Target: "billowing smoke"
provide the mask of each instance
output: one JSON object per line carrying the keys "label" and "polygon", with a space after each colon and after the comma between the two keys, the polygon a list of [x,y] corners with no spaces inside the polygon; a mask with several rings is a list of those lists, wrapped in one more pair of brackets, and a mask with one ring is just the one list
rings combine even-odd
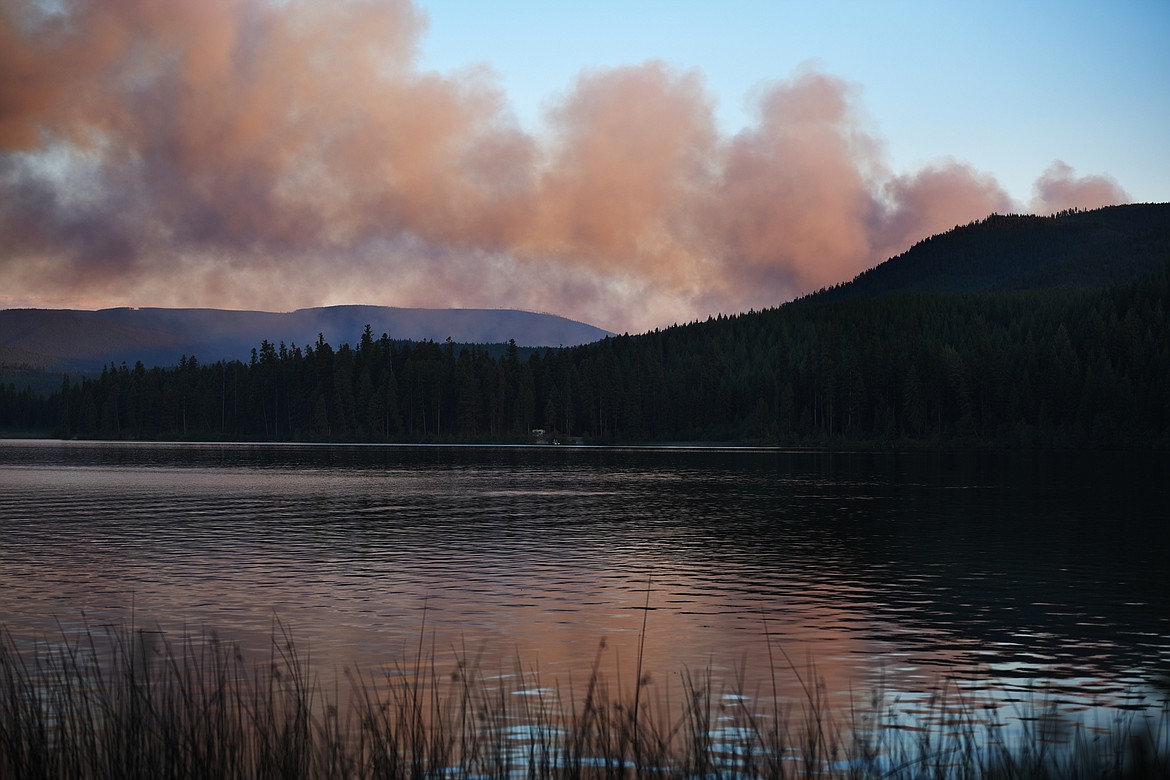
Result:
{"label": "billowing smoke", "polygon": [[1093,208],[1126,202],[1129,196],[1112,177],[1101,175],[1075,177],[1073,169],[1062,161],[1056,161],[1039,177],[1034,186],[1035,195],[1030,209],[1037,214],[1050,214],[1070,208]]}
{"label": "billowing smoke", "polygon": [[[487,70],[435,74],[418,69],[415,48],[426,22],[407,0],[321,3],[314,0],[114,0],[47,3],[0,0],[0,288],[11,301],[279,308],[349,302],[402,305],[512,307],[553,311],[619,330],[634,330],[779,303],[797,294],[849,278],[927,235],[999,211],[1019,210],[993,179],[954,161],[905,175],[887,171],[880,140],[865,130],[850,85],[812,68],[761,89],[756,123],[731,137],[719,133],[703,76],[658,62],[582,73],[550,107],[541,133],[523,132]],[[1039,179],[1033,209],[1043,212],[1123,201],[1127,196],[1110,178],[1078,177],[1058,162]]]}

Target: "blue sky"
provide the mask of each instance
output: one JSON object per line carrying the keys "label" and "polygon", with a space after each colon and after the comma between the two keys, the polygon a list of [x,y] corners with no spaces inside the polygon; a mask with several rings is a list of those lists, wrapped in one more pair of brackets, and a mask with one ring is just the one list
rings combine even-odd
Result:
{"label": "blue sky", "polygon": [[430,18],[420,46],[420,67],[447,72],[478,64],[493,69],[518,119],[531,130],[539,130],[544,105],[567,90],[581,70],[609,68],[657,59],[681,69],[699,69],[717,102],[717,116],[723,131],[734,132],[753,122],[753,97],[767,81],[787,78],[809,63],[854,85],[858,104],[887,146],[890,164],[897,171],[916,169],[939,158],[954,158],[995,176],[1016,200],[1029,201],[1033,182],[1053,160],[1061,159],[1081,174],[1111,174],[1135,201],[1170,201],[1170,2],[1155,0],[1112,2],[712,2],[614,1],[551,3],[518,0],[472,3],[427,0],[417,4]]}

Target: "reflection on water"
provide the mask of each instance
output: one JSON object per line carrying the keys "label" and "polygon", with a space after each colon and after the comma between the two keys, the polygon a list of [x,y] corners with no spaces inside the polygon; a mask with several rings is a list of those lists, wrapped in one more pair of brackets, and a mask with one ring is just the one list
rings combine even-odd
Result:
{"label": "reflection on water", "polygon": [[[390,667],[424,637],[440,660],[471,646],[510,668],[518,658],[549,682],[585,679],[603,636],[611,674],[632,673],[645,620],[644,662],[657,686],[673,685],[687,669],[702,669],[748,692],[771,692],[771,666],[814,664],[829,690],[843,696],[881,684],[910,719],[933,711],[928,696],[947,689],[968,705],[1004,712],[1041,689],[1069,714],[1100,706],[1141,707],[1170,676],[1170,460],[1106,454],[833,454],[796,452],[542,448],[178,445],[3,442],[0,450],[0,618],[19,639],[75,626],[133,620],[139,626],[206,628],[264,653],[277,615],[322,666]],[[782,672],[779,694],[800,698],[799,681]]]}

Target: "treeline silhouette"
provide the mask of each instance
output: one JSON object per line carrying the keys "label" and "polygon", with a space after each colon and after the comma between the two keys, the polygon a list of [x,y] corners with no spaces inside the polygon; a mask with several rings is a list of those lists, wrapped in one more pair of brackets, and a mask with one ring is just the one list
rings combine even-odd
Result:
{"label": "treeline silhouette", "polygon": [[1170,267],[1132,282],[1107,288],[960,294],[896,295],[845,302],[813,296],[772,310],[729,316],[578,347],[532,351],[525,360],[513,344],[495,356],[485,347],[430,342],[403,343],[365,331],[355,344],[335,347],[323,340],[301,347],[261,343],[248,362],[182,360],[177,367],[109,366],[97,377],[64,381],[60,391],[47,399],[10,387],[2,393],[3,426],[52,428],[62,437],[308,441],[527,441],[534,429],[601,442],[715,441],[796,444],[912,442],[1032,446],[1166,447],[1170,442],[1170,321],[1166,306]]}
{"label": "treeline silhouette", "polygon": [[31,384],[22,383],[19,387],[14,381],[5,383],[0,381],[0,431],[10,433],[39,433],[53,430],[58,425],[60,401],[57,396],[36,391]]}
{"label": "treeline silhouette", "polygon": [[995,215],[926,240],[852,281],[783,306],[569,348],[528,350],[490,345],[397,341],[366,328],[353,346],[318,341],[302,346],[261,342],[247,361],[202,362],[190,356],[174,367],[109,365],[99,375],[68,378],[49,396],[13,385],[0,386],[0,431],[54,431],[63,437],[331,441],[529,441],[532,429],[599,442],[743,442],[796,444],[909,442],[1034,446],[1167,447],[1170,443],[1170,326],[1166,307],[1170,252],[1170,204],[1141,204],[1041,217]]}

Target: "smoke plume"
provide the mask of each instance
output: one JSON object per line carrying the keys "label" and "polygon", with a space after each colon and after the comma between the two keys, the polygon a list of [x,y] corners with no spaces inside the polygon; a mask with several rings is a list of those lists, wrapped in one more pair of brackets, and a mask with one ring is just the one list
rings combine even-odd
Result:
{"label": "smoke plume", "polygon": [[1075,177],[1073,169],[1061,160],[1052,163],[1037,180],[1034,187],[1035,194],[1031,207],[1032,212],[1040,214],[1050,214],[1070,208],[1093,208],[1127,202],[1129,196],[1112,177],[1100,175]]}
{"label": "smoke plume", "polygon": [[[778,303],[803,292],[847,279],[927,235],[1014,206],[995,180],[956,161],[901,175],[886,170],[881,141],[863,127],[852,86],[811,68],[761,89],[756,122],[734,135],[720,134],[702,74],[655,62],[581,73],[551,105],[540,133],[521,130],[489,71],[424,72],[415,55],[426,21],[407,0],[323,3],[306,0],[112,0],[55,4],[0,0],[0,288],[11,301],[284,309],[333,303],[524,308],[553,311],[619,330],[636,330]],[[1058,161],[1037,181],[1035,211],[1121,202],[1127,195],[1106,176],[1077,177]]]}

